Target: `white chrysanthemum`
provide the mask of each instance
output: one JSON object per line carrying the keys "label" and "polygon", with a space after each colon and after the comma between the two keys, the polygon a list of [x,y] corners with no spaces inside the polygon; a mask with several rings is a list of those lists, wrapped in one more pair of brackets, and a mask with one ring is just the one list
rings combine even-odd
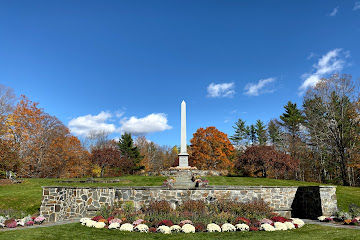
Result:
{"label": "white chrysanthemum", "polygon": [[324,221],[326,218],[326,216],[321,216],[319,217],[318,218],[319,221]]}
{"label": "white chrysanthemum", "polygon": [[210,232],[221,232],[221,230],[220,226],[216,225],[218,224],[211,223],[207,225],[207,231]]}
{"label": "white chrysanthemum", "polygon": [[6,222],[4,221],[8,219],[2,216],[0,216],[0,223],[4,224]]}
{"label": "white chrysanthemum", "polygon": [[91,220],[90,218],[81,218],[80,221],[80,223],[82,223],[86,221]]}
{"label": "white chrysanthemum", "polygon": [[4,224],[0,222],[0,228],[4,228],[5,225]]}
{"label": "white chrysanthemum", "polygon": [[116,223],[111,223],[108,228],[109,229],[119,229],[120,227],[120,223],[118,223],[114,222]]}
{"label": "white chrysanthemum", "polygon": [[129,223],[126,223],[122,225],[121,224],[120,231],[127,231],[132,232],[133,230],[133,225]]}
{"label": "white chrysanthemum", "polygon": [[22,219],[17,221],[17,226],[24,226],[25,224],[25,223]]}
{"label": "white chrysanthemum", "polygon": [[86,221],[84,225],[86,225],[88,227],[94,227],[96,223],[96,221],[91,220],[87,220],[89,221]]}
{"label": "white chrysanthemum", "polygon": [[80,222],[82,225],[86,225],[87,222],[92,220],[89,218],[82,218],[81,217]]}
{"label": "white chrysanthemum", "polygon": [[186,224],[182,226],[182,232],[187,233],[195,233],[195,227],[190,224]]}
{"label": "white chrysanthemum", "polygon": [[275,229],[272,225],[268,224],[262,224],[260,228],[260,230],[265,231],[275,231]]}
{"label": "white chrysanthemum", "polygon": [[149,227],[147,225],[143,224],[141,224],[137,225],[134,229],[134,231],[141,232],[147,232],[149,231]]}
{"label": "white chrysanthemum", "polygon": [[181,232],[182,228],[178,225],[174,225],[170,227],[170,230],[172,233],[176,233]]}
{"label": "white chrysanthemum", "polygon": [[292,218],[293,222],[292,220],[293,224],[297,224],[298,226],[298,228],[300,228],[304,226],[305,225],[304,221],[298,218]]}
{"label": "white chrysanthemum", "polygon": [[106,226],[105,222],[96,222],[94,225],[95,228],[104,228]]}
{"label": "white chrysanthemum", "polygon": [[229,223],[224,223],[226,224],[223,224],[221,228],[222,230],[222,232],[229,232],[236,231],[236,229],[233,225]]}
{"label": "white chrysanthemum", "polygon": [[241,231],[249,231],[249,226],[248,225],[241,223],[243,224],[236,224],[235,226],[236,230]]}
{"label": "white chrysanthemum", "polygon": [[287,226],[283,223],[279,222],[275,222],[274,225],[276,231],[281,230],[287,230]]}
{"label": "white chrysanthemum", "polygon": [[287,222],[283,223],[285,224],[288,230],[295,229],[295,225],[291,222]]}
{"label": "white chrysanthemum", "polygon": [[170,234],[171,232],[169,227],[164,225],[160,226],[159,226],[156,231],[162,233],[166,234]]}

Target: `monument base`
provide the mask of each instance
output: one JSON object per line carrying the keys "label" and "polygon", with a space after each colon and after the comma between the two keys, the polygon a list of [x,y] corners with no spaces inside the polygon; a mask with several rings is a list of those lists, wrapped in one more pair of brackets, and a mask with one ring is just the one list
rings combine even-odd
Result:
{"label": "monument base", "polygon": [[187,153],[180,153],[179,155],[178,153],[179,159],[179,167],[183,168],[184,166],[185,168],[190,166],[188,164],[188,160],[189,154]]}

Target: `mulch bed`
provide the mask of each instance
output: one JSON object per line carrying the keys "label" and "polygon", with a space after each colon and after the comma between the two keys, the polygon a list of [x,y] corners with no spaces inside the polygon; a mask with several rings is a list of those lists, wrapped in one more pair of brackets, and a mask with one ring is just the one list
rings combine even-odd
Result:
{"label": "mulch bed", "polygon": [[9,185],[7,184],[12,184],[12,180],[10,179],[0,179],[0,186]]}

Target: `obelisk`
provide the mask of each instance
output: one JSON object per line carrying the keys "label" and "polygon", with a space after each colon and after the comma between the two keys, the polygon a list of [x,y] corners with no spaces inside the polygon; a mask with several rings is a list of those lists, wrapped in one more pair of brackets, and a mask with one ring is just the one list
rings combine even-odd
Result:
{"label": "obelisk", "polygon": [[186,130],[186,104],[184,100],[183,100],[181,104],[181,140],[180,153],[178,154],[179,158],[179,167],[182,168],[188,168],[188,158],[189,154],[187,152]]}

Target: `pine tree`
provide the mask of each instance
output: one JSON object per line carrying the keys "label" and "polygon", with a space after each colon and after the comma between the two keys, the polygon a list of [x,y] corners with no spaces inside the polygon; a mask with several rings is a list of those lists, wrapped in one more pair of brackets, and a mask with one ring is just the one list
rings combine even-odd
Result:
{"label": "pine tree", "polygon": [[297,104],[295,103],[291,103],[291,101],[290,101],[284,106],[285,110],[285,114],[284,112],[280,117],[282,121],[281,125],[285,127],[289,132],[291,134],[292,138],[295,138],[300,130],[300,127],[303,122],[304,124],[304,117],[301,111],[297,108]]}
{"label": "pine tree", "polygon": [[264,124],[261,120],[257,120],[255,126],[255,130],[256,132],[259,145],[266,145],[267,139],[266,129],[266,125],[264,125]]}
{"label": "pine tree", "polygon": [[246,127],[247,138],[251,144],[252,145],[256,144],[258,140],[257,131],[256,133],[256,128],[253,124],[251,125]]}
{"label": "pine tree", "polygon": [[241,120],[243,119],[238,119],[238,120],[233,127],[235,130],[235,134],[230,137],[230,139],[233,143],[235,145],[239,146],[243,143],[247,136],[247,132],[245,124],[245,121]]}
{"label": "pine tree", "polygon": [[273,146],[276,146],[277,144],[280,140],[280,129],[278,121],[274,119],[273,119],[269,121],[267,131],[268,129],[268,134],[270,141]]}
{"label": "pine tree", "polygon": [[120,152],[121,157],[126,159],[130,161],[132,166],[132,173],[139,170],[144,168],[143,166],[139,166],[140,161],[145,157],[141,155],[136,145],[135,147],[134,144],[131,134],[125,132],[121,137],[121,139],[119,139],[118,145]]}

